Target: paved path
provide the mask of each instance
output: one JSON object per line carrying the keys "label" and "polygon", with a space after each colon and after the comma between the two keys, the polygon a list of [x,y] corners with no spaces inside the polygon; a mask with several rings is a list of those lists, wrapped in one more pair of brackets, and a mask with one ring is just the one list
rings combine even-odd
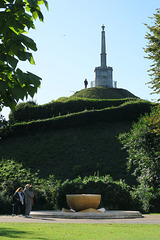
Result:
{"label": "paved path", "polygon": [[0,216],[0,223],[3,222],[12,222],[31,223],[82,223],[95,224],[100,223],[98,224],[116,223],[127,224],[125,223],[136,224],[160,224],[160,215],[143,215],[143,217],[142,218],[126,219],[71,219],[53,218],[38,218],[34,217],[29,219],[24,217],[25,216],[14,216],[14,217],[7,215],[9,216]]}

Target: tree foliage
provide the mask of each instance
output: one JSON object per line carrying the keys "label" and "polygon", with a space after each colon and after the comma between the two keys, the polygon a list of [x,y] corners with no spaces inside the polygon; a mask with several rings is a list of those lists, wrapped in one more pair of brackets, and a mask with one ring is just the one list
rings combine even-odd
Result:
{"label": "tree foliage", "polygon": [[[139,121],[133,125],[133,126],[129,133],[125,133],[121,134],[119,138],[122,144],[123,144],[123,148],[127,149],[128,155],[128,161],[127,165],[129,170],[131,170],[133,174],[137,177],[137,179],[140,184],[145,183],[147,186],[152,187],[152,186],[157,187],[155,188],[160,187],[160,135],[157,134],[154,130],[154,126],[151,122],[149,114],[144,117],[141,117]],[[151,116],[154,116],[153,112]]]}
{"label": "tree foliage", "polygon": [[[156,105],[158,106],[152,108],[150,115],[146,115],[145,117],[141,117],[138,122],[134,124],[130,132],[128,133],[121,134],[119,138],[123,145],[123,148],[127,149],[128,153],[128,168],[132,170],[133,174],[137,176],[137,179],[140,184],[144,184],[150,187],[160,187],[160,125],[160,104]],[[157,9],[157,11],[151,19],[154,20],[153,26],[146,25],[150,32],[145,36],[148,41],[148,45],[146,47],[145,52],[148,53],[148,58],[152,60],[153,62],[150,69],[150,73],[151,79],[150,84],[152,84],[152,88],[155,93],[160,93],[160,9]]]}
{"label": "tree foliage", "polygon": [[160,92],[160,9],[157,9],[157,12],[151,18],[154,22],[152,26],[145,24],[149,30],[145,37],[148,41],[148,45],[146,46],[145,51],[148,55],[148,59],[152,60],[152,62],[153,62],[149,71],[150,73],[151,81],[148,83],[151,84],[151,89],[153,89],[153,93],[155,93],[159,94]]}
{"label": "tree foliage", "polygon": [[138,182],[137,194],[144,203],[144,210],[149,210],[149,204],[150,200],[156,198],[156,196],[160,190],[160,134],[157,130],[157,126],[156,122],[159,122],[158,115],[160,118],[160,108],[153,108],[151,115],[146,115],[145,117],[141,117],[138,122],[134,124],[130,132],[126,133],[120,134],[119,138],[122,144],[123,144],[123,148],[127,150],[128,154],[128,160],[127,164],[128,168],[136,178]]}
{"label": "tree foliage", "polygon": [[149,120],[148,118],[150,128],[150,132],[156,134],[156,135],[160,135],[160,104],[157,105],[157,106],[153,108],[151,114],[150,112]]}
{"label": "tree foliage", "polygon": [[[128,168],[136,177],[139,185],[136,190],[138,196],[143,202],[143,207],[147,212],[151,206],[150,202],[154,203],[154,208],[151,209],[156,209],[156,202],[160,195],[160,103],[157,106],[153,108],[150,114],[140,118],[138,122],[133,125],[129,133],[124,133],[119,136],[120,141],[123,145],[123,148],[127,150],[128,154],[128,160],[127,164]],[[145,38],[148,40],[148,44],[145,49],[145,51],[148,55],[147,58],[153,62],[149,71],[149,74],[151,78],[150,85],[151,83],[151,89],[153,89],[153,93],[160,94],[160,9],[157,9],[157,11],[151,19],[155,21],[152,26],[146,25],[150,32],[146,34]]]}
{"label": "tree foliage", "polygon": [[48,4],[46,0],[1,0],[0,3],[0,112],[4,106],[8,106],[13,110],[16,105],[19,99],[23,99],[29,95],[33,97],[36,92],[38,87],[40,86],[41,78],[37,76],[30,72],[24,72],[18,68],[18,62],[28,60],[31,64],[35,64],[31,51],[37,51],[36,43],[30,38],[26,34],[31,28],[35,30],[34,20],[38,19],[43,22],[43,15],[39,6],[44,3],[48,10]]}

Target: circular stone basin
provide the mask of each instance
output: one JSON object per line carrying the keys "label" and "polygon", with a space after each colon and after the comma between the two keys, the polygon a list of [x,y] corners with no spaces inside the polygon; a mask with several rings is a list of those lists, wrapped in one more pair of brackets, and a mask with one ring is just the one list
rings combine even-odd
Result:
{"label": "circular stone basin", "polygon": [[87,209],[92,208],[96,209],[99,205],[101,200],[101,195],[99,194],[70,194],[66,195],[66,198],[68,206],[72,209],[76,211],[79,211]]}

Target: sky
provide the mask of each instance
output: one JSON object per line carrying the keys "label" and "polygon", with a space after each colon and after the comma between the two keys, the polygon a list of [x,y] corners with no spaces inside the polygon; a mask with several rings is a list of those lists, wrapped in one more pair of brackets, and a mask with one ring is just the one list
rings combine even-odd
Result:
{"label": "sky", "polygon": [[[156,11],[156,9],[160,7],[159,0],[135,0],[133,1],[123,0],[48,0],[49,6],[49,12],[42,6],[42,11],[44,15],[44,22],[35,21],[36,30],[30,30],[27,36],[32,38],[37,44],[38,51],[32,54],[37,65],[32,65],[27,62],[20,63],[18,67],[25,71],[29,71],[41,77],[42,79],[41,87],[33,99],[39,105],[48,103],[61,97],[68,97],[74,94],[74,92],[84,89],[84,79],[87,78],[90,88],[90,82],[95,80],[94,68],[100,66],[101,36],[101,25],[105,25],[106,46],[107,58],[107,66],[113,67],[113,81],[117,81],[117,87],[126,89],[140,98],[152,101],[158,97],[155,95],[150,95],[151,91],[147,83],[151,80],[147,71],[150,67],[151,61],[145,58],[144,49],[147,43],[145,36],[148,30],[144,23],[152,25],[154,20],[149,19]],[[2,114],[7,118],[10,111],[10,108],[4,108]],[[32,100],[30,97],[28,100]]]}

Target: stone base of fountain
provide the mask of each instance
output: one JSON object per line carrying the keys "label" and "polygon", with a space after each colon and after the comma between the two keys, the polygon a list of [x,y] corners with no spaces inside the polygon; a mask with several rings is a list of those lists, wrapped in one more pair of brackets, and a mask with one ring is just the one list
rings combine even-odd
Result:
{"label": "stone base of fountain", "polygon": [[102,211],[98,209],[90,208],[79,211],[75,211],[71,209],[69,210],[64,208],[63,207],[62,212],[73,213],[77,213],[75,212],[80,213],[90,213],[88,212],[93,213],[101,213],[106,211]]}
{"label": "stone base of fountain", "polygon": [[108,210],[104,212],[80,212],[82,213],[77,212],[73,212],[53,211],[32,211],[31,214],[32,217],[43,218],[52,218],[71,219],[126,219],[137,218],[141,218],[142,216],[142,214],[138,211],[132,211],[114,210]]}
{"label": "stone base of fountain", "polygon": [[33,211],[31,212],[31,216],[35,217],[46,218],[53,218],[72,219],[115,219],[138,218],[142,217],[142,214],[138,211],[117,211],[107,210],[107,212],[104,208],[100,209],[96,209],[99,205],[101,199],[101,195],[97,194],[68,194],[70,195],[66,195],[67,204],[71,209],[70,210],[66,209],[63,208],[62,211]]}

